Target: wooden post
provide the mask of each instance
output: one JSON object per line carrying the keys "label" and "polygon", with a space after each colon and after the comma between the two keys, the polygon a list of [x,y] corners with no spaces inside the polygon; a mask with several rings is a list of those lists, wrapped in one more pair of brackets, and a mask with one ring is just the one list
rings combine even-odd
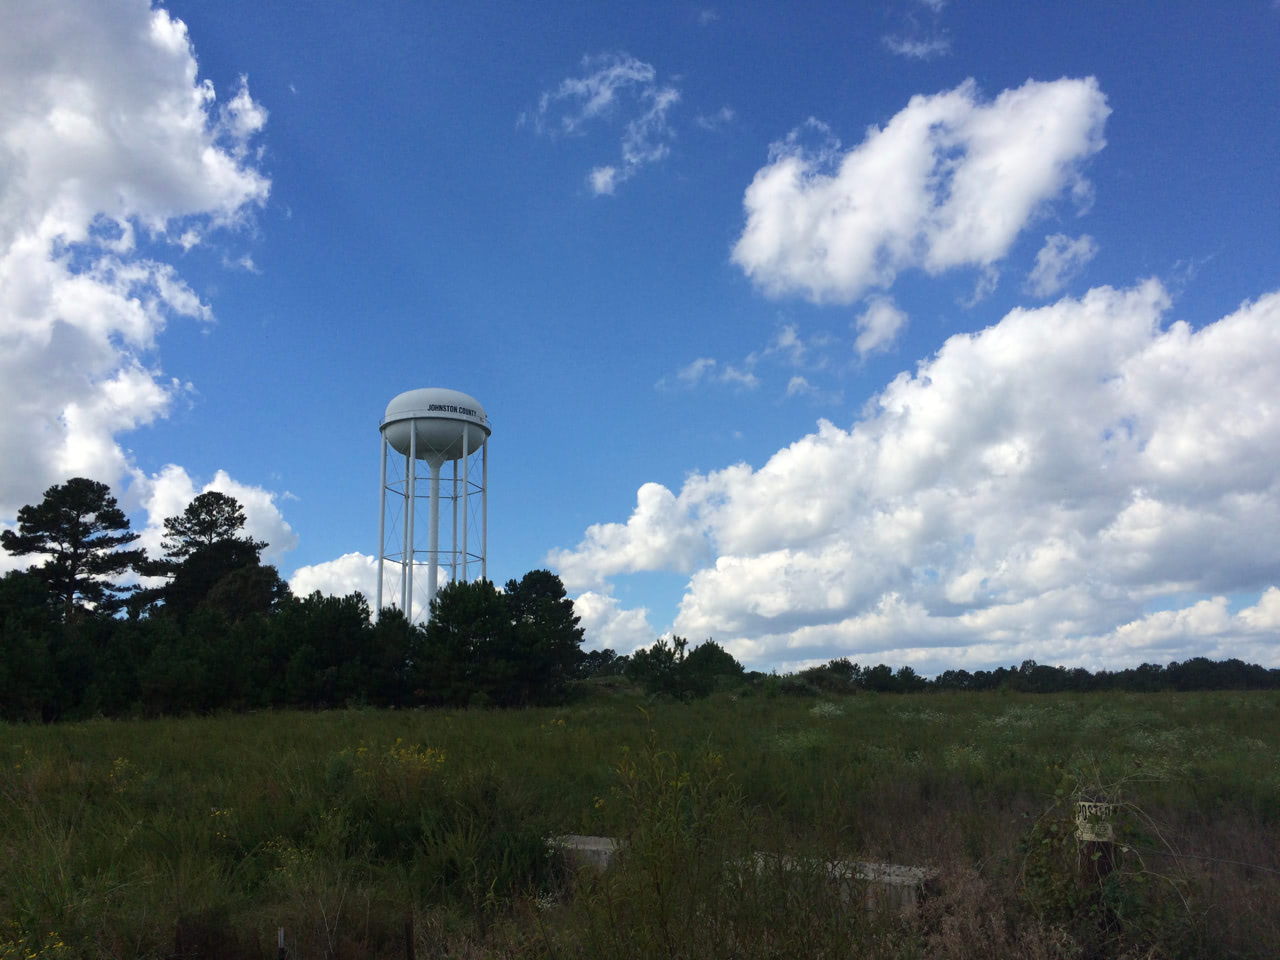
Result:
{"label": "wooden post", "polygon": [[1116,867],[1116,852],[1114,819],[1116,806],[1112,803],[1079,801],[1076,810],[1077,838],[1080,850],[1079,866],[1082,879],[1089,884],[1101,883]]}

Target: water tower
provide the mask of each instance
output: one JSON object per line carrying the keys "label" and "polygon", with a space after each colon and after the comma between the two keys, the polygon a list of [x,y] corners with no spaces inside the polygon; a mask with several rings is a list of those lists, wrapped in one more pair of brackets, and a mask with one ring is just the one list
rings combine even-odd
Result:
{"label": "water tower", "polygon": [[[391,401],[381,422],[381,477],[376,612],[383,607],[383,576],[388,564],[399,567],[399,608],[413,621],[415,570],[426,565],[428,606],[437,593],[440,568],[447,568],[449,580],[468,581],[476,572],[482,580],[487,578],[487,440],[491,432],[485,411],[474,398],[458,391],[441,388],[425,388],[403,392]],[[423,548],[419,540],[418,507],[422,498],[418,482],[428,482],[427,546]],[[448,549],[441,550],[441,500],[449,506]],[[390,472],[387,465],[393,451],[403,458],[403,466],[397,457]]]}

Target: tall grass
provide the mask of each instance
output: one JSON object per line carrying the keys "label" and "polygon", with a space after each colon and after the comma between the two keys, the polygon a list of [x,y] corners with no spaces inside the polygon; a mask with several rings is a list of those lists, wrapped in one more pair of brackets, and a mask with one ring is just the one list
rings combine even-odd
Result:
{"label": "tall grass", "polygon": [[[1280,956],[1280,695],[1273,693],[1145,694],[858,696],[835,700],[718,697],[692,704],[645,702],[624,693],[559,709],[516,711],[343,711],[0,727],[0,957],[272,956],[280,926],[294,957],[405,957],[408,928],[420,955],[713,956],[839,955],[834,944],[858,942],[864,955],[925,956],[1045,955]],[[860,859],[937,866],[943,873],[934,895],[910,922],[871,917],[847,905],[817,874],[771,877],[733,867],[760,850],[825,859]],[[1073,802],[1078,798],[1111,800],[1134,815],[1118,868],[1090,887],[1072,830]],[[565,889],[544,839],[565,832],[629,837],[629,855],[615,873]]]}

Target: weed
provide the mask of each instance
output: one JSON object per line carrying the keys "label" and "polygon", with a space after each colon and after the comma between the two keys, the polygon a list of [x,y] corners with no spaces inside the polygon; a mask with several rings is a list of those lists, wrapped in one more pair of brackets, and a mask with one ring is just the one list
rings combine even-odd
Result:
{"label": "weed", "polygon": [[[420,956],[652,956],[671,948],[687,956],[1047,956],[1280,957],[1280,732],[1280,693],[834,696],[816,699],[716,696],[692,703],[653,703],[647,720],[630,697],[605,695],[564,708],[518,711],[331,711],[0,727],[0,925],[1,957],[68,949],[71,956],[163,957],[174,954],[176,938],[249,957],[274,956],[275,930],[285,925],[295,956],[404,956],[405,917],[415,917]],[[916,919],[875,921],[849,906],[857,892],[831,883],[819,865],[838,858],[941,867],[942,877]],[[569,900],[559,900],[544,840],[567,832],[627,837],[632,845],[616,876],[582,880]],[[1077,838],[1077,800],[1113,804],[1114,863],[1104,874]]]}
{"label": "weed", "polygon": [[1023,899],[1039,922],[1064,932],[1087,956],[1117,955],[1125,950],[1158,951],[1163,955],[1175,955],[1192,925],[1191,882],[1184,872],[1156,872],[1144,850],[1157,855],[1174,853],[1154,820],[1126,795],[1135,778],[1107,783],[1098,781],[1096,768],[1087,772],[1064,772],[1050,805],[1033,824],[1022,844]]}

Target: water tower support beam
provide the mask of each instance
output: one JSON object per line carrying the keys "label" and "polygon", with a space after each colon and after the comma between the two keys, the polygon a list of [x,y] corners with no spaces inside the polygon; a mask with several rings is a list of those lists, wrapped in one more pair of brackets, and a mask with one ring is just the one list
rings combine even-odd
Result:
{"label": "water tower support beam", "polygon": [[428,591],[428,604],[436,598],[438,580],[437,572],[439,544],[439,508],[440,474],[443,462],[438,459],[428,462],[430,473],[430,517],[429,540]]}
{"label": "water tower support beam", "polygon": [[452,462],[452,475],[451,479],[452,487],[451,503],[452,511],[452,533],[450,557],[450,576],[451,582],[456,582],[458,573],[457,569],[458,563],[457,543],[458,523],[458,477],[457,460]]}
{"label": "water tower support beam", "polygon": [[488,462],[487,452],[490,445],[486,442],[482,448],[482,535],[481,558],[481,580],[487,580],[487,502],[488,480]]}
{"label": "water tower support beam", "polygon": [[378,528],[377,573],[376,601],[373,613],[373,620],[376,624],[382,605],[383,589],[383,572],[385,549],[386,474],[388,444],[385,435],[380,431],[381,462],[380,473],[379,522]]}
{"label": "water tower support beam", "polygon": [[463,454],[462,458],[463,470],[463,514],[461,551],[463,562],[463,581],[468,580],[468,567],[469,563],[468,544],[468,532],[470,524],[469,501],[470,492],[469,465],[470,448],[469,443],[469,425],[464,422],[463,429]]}
{"label": "water tower support beam", "polygon": [[413,587],[413,571],[415,554],[416,478],[416,422],[410,422],[410,446],[406,469],[406,499],[405,550],[402,569],[402,599],[401,608],[409,622],[412,623]]}

